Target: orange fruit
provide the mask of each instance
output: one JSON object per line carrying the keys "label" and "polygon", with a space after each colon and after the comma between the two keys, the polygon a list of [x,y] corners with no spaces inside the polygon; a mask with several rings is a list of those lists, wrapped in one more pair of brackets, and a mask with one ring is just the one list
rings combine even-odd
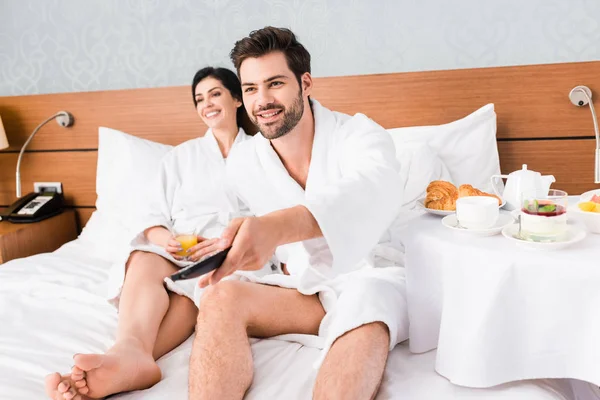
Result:
{"label": "orange fruit", "polygon": [[586,201],[588,202],[583,202],[578,204],[579,209],[583,211],[590,212],[594,212],[596,208],[597,205],[600,205],[591,201]]}

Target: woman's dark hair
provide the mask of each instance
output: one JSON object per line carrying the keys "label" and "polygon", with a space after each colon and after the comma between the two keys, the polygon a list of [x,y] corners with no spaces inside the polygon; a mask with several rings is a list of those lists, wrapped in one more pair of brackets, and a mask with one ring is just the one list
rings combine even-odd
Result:
{"label": "woman's dark hair", "polygon": [[227,90],[231,93],[232,97],[241,102],[242,106],[238,107],[236,116],[236,120],[238,127],[243,127],[245,130],[248,121],[248,117],[243,104],[243,99],[240,81],[234,72],[226,68],[219,67],[217,68],[209,66],[198,70],[193,78],[191,90],[195,107],[197,107],[195,92],[197,85],[203,80],[208,77],[212,77],[220,81]]}

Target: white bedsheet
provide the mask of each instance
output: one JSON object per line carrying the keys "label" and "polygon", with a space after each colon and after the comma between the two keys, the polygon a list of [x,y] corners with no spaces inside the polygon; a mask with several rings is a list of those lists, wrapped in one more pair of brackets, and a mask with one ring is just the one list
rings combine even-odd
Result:
{"label": "white bedsheet", "polygon": [[[101,352],[107,349],[114,341],[117,319],[116,309],[105,301],[107,279],[110,263],[94,256],[93,245],[79,239],[64,246],[55,252],[13,261],[0,266],[0,400],[27,400],[44,399],[43,377],[51,371],[68,371],[72,364],[72,354],[79,352]],[[453,385],[434,372],[435,351],[417,355],[409,353],[407,345],[403,344],[394,349],[389,360],[383,384],[378,399],[508,399],[547,400],[575,398],[570,395],[559,394],[542,382],[522,382],[485,390],[461,388]],[[256,369],[253,384],[247,395],[247,399],[310,399],[316,372],[311,367],[319,354],[318,349],[306,347],[299,344],[272,339],[268,340],[255,340],[252,347]],[[188,361],[192,343],[191,339],[158,361],[165,377],[160,383],[148,390],[115,396],[122,400],[187,399],[187,381]]]}

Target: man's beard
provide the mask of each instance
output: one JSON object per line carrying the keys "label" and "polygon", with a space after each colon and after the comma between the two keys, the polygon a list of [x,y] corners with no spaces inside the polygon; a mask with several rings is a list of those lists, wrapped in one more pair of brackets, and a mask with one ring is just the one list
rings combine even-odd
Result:
{"label": "man's beard", "polygon": [[282,105],[277,103],[270,104],[256,111],[260,112],[273,109],[274,110],[282,110],[283,116],[281,120],[275,122],[276,126],[272,126],[264,124],[260,124],[258,121],[258,117],[254,114],[253,119],[254,124],[257,125],[261,133],[266,139],[273,140],[282,137],[294,129],[302,117],[304,109],[304,104],[302,96],[300,91],[300,94],[288,109]]}

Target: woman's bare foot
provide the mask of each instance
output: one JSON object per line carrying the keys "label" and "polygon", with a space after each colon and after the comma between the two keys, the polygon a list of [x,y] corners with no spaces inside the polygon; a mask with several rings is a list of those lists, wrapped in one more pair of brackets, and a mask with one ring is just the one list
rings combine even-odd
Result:
{"label": "woman's bare foot", "polygon": [[159,382],[161,378],[161,372],[152,355],[145,352],[140,342],[134,338],[118,342],[104,354],[79,354],[74,356],[75,366],[70,377],[81,393],[95,399],[122,392],[149,388]]}
{"label": "woman's bare foot", "polygon": [[66,375],[62,376],[58,373],[49,374],[45,379],[45,389],[48,397],[53,400],[90,400],[85,394],[88,391],[85,389],[81,390],[81,388],[77,387],[77,383],[71,379],[71,375]]}

